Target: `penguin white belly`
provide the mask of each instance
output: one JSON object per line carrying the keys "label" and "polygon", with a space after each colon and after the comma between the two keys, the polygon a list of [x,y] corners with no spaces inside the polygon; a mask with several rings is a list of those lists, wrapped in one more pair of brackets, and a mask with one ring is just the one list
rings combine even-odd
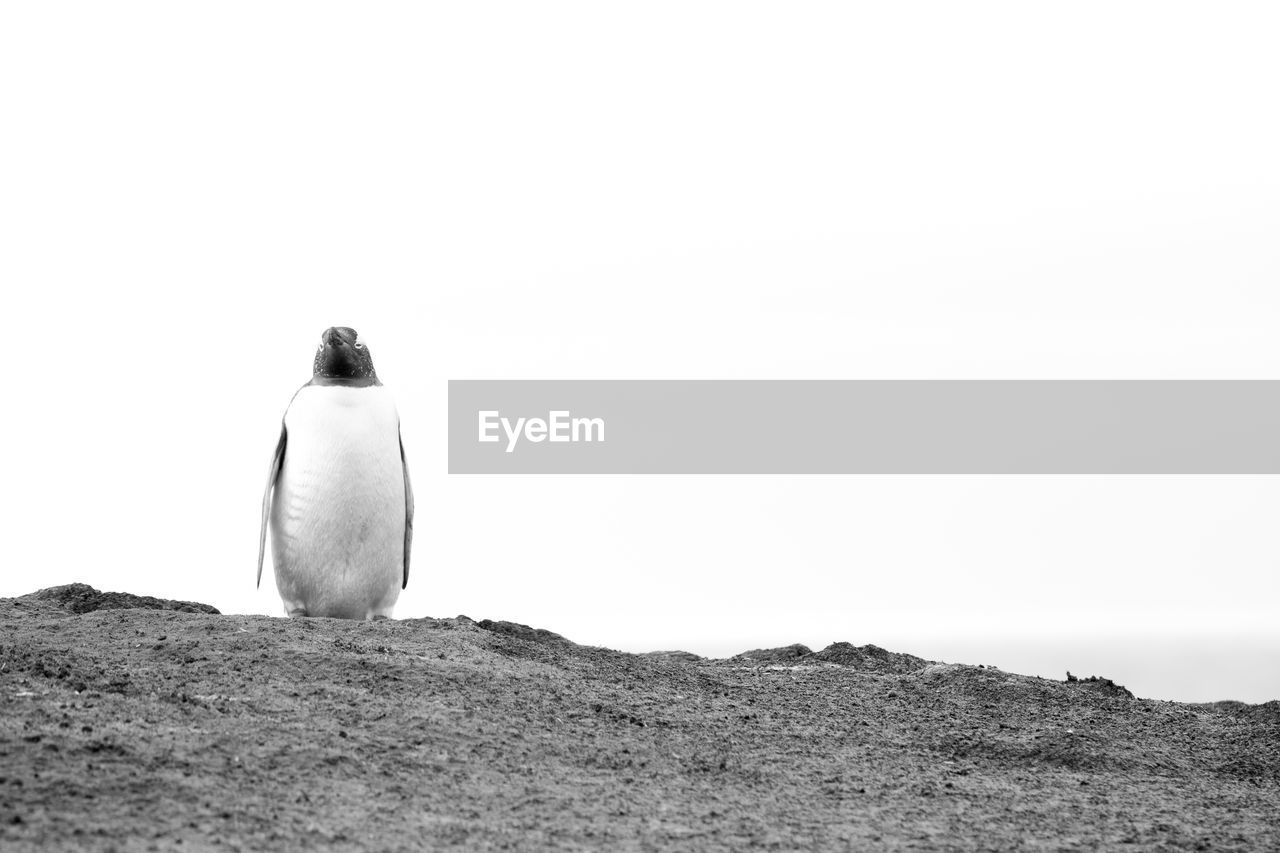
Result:
{"label": "penguin white belly", "polygon": [[356,387],[309,385],[299,390],[284,417],[287,447],[271,510],[272,549],[277,586],[287,613],[360,619],[391,615],[402,585],[406,515],[404,476],[401,457],[398,416],[392,398],[382,386]]}

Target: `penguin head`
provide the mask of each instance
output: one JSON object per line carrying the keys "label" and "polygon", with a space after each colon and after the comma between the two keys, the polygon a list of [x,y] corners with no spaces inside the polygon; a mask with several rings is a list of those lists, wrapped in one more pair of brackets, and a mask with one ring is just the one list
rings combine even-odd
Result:
{"label": "penguin head", "polygon": [[358,382],[362,380],[371,384],[378,384],[371,355],[368,348],[360,341],[357,331],[348,327],[331,327],[322,333],[315,357],[313,367],[315,379]]}

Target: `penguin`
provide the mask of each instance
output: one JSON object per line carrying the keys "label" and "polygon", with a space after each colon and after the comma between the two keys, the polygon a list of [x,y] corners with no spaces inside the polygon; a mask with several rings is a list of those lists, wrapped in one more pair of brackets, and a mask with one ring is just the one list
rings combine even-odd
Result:
{"label": "penguin", "polygon": [[369,349],[351,327],[332,327],[323,332],[314,359],[312,380],[297,391],[286,410],[263,497],[257,579],[260,586],[269,525],[276,582],[286,613],[291,617],[334,617],[363,620],[390,618],[399,594],[408,584],[413,527],[414,501],[395,402],[377,377]]}

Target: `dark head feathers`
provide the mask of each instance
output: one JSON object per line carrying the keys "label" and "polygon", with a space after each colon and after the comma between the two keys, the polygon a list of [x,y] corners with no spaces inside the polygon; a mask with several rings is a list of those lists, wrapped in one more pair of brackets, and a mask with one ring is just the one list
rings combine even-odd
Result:
{"label": "dark head feathers", "polygon": [[313,364],[313,385],[345,385],[358,386],[380,385],[374,367],[370,350],[360,341],[357,331],[348,327],[332,327],[322,333]]}

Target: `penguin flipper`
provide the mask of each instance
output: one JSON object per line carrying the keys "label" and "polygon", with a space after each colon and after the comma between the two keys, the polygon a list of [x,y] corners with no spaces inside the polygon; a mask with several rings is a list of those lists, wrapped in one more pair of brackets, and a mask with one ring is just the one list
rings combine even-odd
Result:
{"label": "penguin flipper", "polygon": [[287,430],[282,422],[282,427],[279,439],[274,454],[263,498],[261,517],[260,544],[257,571],[257,587],[260,587],[265,551],[268,523],[271,508],[273,491],[282,470],[287,442]]}
{"label": "penguin flipper", "polygon": [[402,589],[407,587],[410,568],[410,556],[413,533],[414,500],[401,434],[400,439],[400,451],[402,462],[405,496],[405,524],[403,558],[403,576]]}

